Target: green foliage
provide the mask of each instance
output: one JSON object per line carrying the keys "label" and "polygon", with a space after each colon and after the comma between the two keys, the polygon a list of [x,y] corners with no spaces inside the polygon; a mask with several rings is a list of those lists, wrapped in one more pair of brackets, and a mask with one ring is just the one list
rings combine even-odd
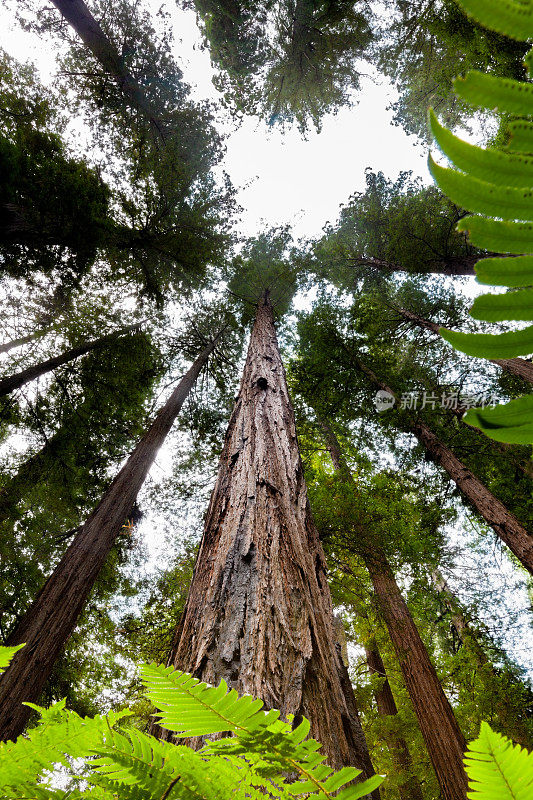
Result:
{"label": "green foliage", "polygon": [[[37,798],[97,797],[103,800],[149,800],[156,797],[190,800],[229,800],[233,798],[291,798],[297,794],[311,800],[357,800],[381,784],[383,776],[376,776],[364,782],[351,783],[361,772],[350,766],[335,772],[324,762],[319,743],[307,737],[311,726],[306,719],[293,729],[292,720],[281,722],[278,710],[262,711],[262,701],[228,691],[224,681],[217,687],[211,687],[182,672],[152,664],[141,667],[148,696],[160,711],[162,726],[180,736],[201,736],[231,732],[233,737],[206,742],[199,751],[158,739],[135,728],[121,726],[128,710],[87,719],[66,710],[64,700],[47,709],[31,706],[41,714],[41,722],[24,737],[0,745],[0,797]],[[54,790],[52,769],[59,764],[65,768],[79,789]],[[71,758],[85,758],[85,767],[74,771],[71,766]],[[7,662],[13,648],[0,648],[1,663]]]}
{"label": "green foliage", "polygon": [[9,665],[16,652],[21,649],[25,645],[16,645],[18,646],[6,647],[0,647],[0,673],[4,671]]}
{"label": "green foliage", "polygon": [[467,797],[473,800],[528,800],[533,794],[533,752],[529,753],[500,734],[493,731],[487,723],[482,723],[479,737],[469,745],[464,761],[469,780],[470,790]]}
{"label": "green foliage", "polygon": [[[529,222],[533,220],[533,194],[530,189],[533,176],[533,160],[526,153],[533,152],[533,134],[530,128],[522,128],[519,152],[514,152],[512,136],[506,152],[474,146],[460,140],[439,124],[434,114],[430,112],[430,127],[434,137],[443,152],[460,171],[441,167],[430,158],[430,169],[438,185],[452,200],[468,210],[501,220],[485,219],[477,223],[476,243],[501,252],[532,252]],[[490,322],[498,322],[506,320],[529,321],[533,320],[533,290],[527,287],[533,285],[533,257],[523,255],[515,269],[512,258],[491,259],[487,267],[481,266],[481,281],[488,284],[494,274],[497,285],[509,287],[512,291],[498,295],[485,295],[477,298],[470,312],[474,318]],[[457,94],[471,103],[525,116],[533,114],[533,90],[529,84],[472,72],[455,83]],[[488,436],[503,442],[527,444],[533,443],[533,395],[513,402],[507,406],[486,411],[473,409],[465,415],[465,422],[480,429]],[[533,326],[521,330],[497,335],[479,334],[462,334],[443,329],[441,335],[455,347],[473,355],[488,358],[501,358],[532,354],[533,350]],[[511,37],[524,40],[530,37],[532,13],[531,6],[500,0],[483,3],[474,0],[461,0],[461,6],[481,23]],[[476,223],[476,217],[461,221],[463,230]],[[511,272],[506,281],[506,268]]]}

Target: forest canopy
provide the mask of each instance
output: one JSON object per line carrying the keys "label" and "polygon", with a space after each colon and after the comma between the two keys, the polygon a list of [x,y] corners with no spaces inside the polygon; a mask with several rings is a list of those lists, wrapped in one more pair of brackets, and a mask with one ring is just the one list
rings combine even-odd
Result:
{"label": "forest canopy", "polygon": [[[527,799],[533,790],[533,359],[533,89],[533,4],[528,0],[379,0],[180,0],[160,5],[146,0],[8,0],[0,16],[0,260],[0,798],[150,800],[288,797],[387,800]],[[306,208],[282,215],[296,183],[304,185]],[[277,216],[263,214],[250,224],[252,190]],[[340,147],[344,174],[318,170]],[[335,202],[317,226],[311,213],[331,191]]]}

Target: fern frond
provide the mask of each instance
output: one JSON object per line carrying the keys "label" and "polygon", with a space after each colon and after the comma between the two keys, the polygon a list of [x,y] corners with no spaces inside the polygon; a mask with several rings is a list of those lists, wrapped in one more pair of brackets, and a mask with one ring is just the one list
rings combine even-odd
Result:
{"label": "fern frond", "polygon": [[263,772],[267,775],[282,771],[296,773],[301,780],[284,787],[289,794],[306,794],[308,798],[327,800],[333,797],[354,800],[367,794],[383,782],[383,776],[375,776],[368,781],[347,787],[337,796],[337,789],[359,776],[361,771],[349,766],[335,774],[325,762],[325,756],[318,752],[321,745],[313,739],[307,739],[310,727],[306,719],[293,731],[290,723],[280,720],[278,710],[262,711],[263,703],[248,696],[240,697],[223,682],[217,687],[212,687],[181,671],[152,664],[141,666],[141,673],[149,698],[159,710],[160,725],[182,736],[204,736],[212,733],[231,732],[235,736],[206,744],[200,753],[209,756],[226,754],[245,758],[252,754],[261,757]]}
{"label": "fern frond", "polygon": [[460,220],[457,226],[457,230],[468,233],[471,243],[478,247],[502,253],[518,254],[533,253],[533,225],[529,223],[520,223],[496,220],[481,217],[467,216]]}
{"label": "fern frond", "polygon": [[470,144],[462,140],[440,125],[432,109],[429,110],[429,122],[431,131],[437,143],[442,151],[456,167],[485,182],[501,184],[511,187],[524,187],[533,185],[533,158],[507,153],[501,150],[487,149]]}
{"label": "fern frond", "polygon": [[8,667],[16,652],[25,646],[24,644],[20,644],[12,647],[0,646],[0,675]]}
{"label": "fern frond", "polygon": [[510,137],[510,141],[506,149],[513,152],[520,152],[529,154],[533,154],[533,123],[523,120],[509,122],[507,127]]}
{"label": "fern frond", "polygon": [[523,41],[533,38],[533,9],[530,3],[513,2],[513,0],[460,0],[460,7],[477,22],[486,27],[510,38]]}
{"label": "fern frond", "polygon": [[469,780],[470,791],[467,796],[472,800],[530,800],[533,795],[533,753],[529,753],[503,736],[491,730],[488,724],[482,722],[478,739],[470,743],[464,761]]}
{"label": "fern frond", "polygon": [[533,395],[527,395],[511,401],[504,405],[483,409],[470,409],[464,417],[464,422],[485,432],[490,432],[491,437],[498,441],[515,444],[527,444],[533,440]]}
{"label": "fern frond", "polygon": [[506,359],[533,354],[533,326],[529,326],[525,329],[497,334],[486,334],[464,333],[443,328],[439,329],[440,335],[456,349],[470,356],[491,359]]}
{"label": "fern frond", "polygon": [[460,172],[439,166],[430,155],[428,161],[429,170],[441,190],[455,203],[465,209],[492,216],[518,220],[529,221],[533,219],[533,192],[528,188],[520,188],[490,183]]}
{"label": "fern frond", "polygon": [[533,286],[533,255],[525,256],[480,259],[475,266],[476,278],[479,283],[495,285],[496,286],[505,286],[513,288],[527,286]]}
{"label": "fern frond", "polygon": [[19,737],[16,742],[0,742],[0,792],[7,787],[12,787],[24,782],[30,784],[35,781],[45,772],[52,769],[55,763],[68,765],[67,756],[77,758],[89,755],[95,747],[105,741],[110,732],[110,728],[131,712],[110,713],[106,716],[97,716],[93,718],[82,718],[73,712],[67,712],[64,708],[64,700],[44,710],[30,704],[42,714],[41,722],[29,731],[27,737]]}
{"label": "fern frond", "polygon": [[524,117],[533,116],[533,85],[512,79],[501,78],[475,71],[469,71],[465,77],[456,78],[453,83],[455,94],[462,99],[479,107],[490,109],[503,113],[515,114]]}

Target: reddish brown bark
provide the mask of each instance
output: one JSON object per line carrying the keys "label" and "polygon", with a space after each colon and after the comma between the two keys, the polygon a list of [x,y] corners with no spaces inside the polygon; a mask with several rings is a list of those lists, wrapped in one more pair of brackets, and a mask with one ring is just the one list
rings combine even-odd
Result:
{"label": "reddish brown bark", "polygon": [[[433,461],[443,467],[456,484],[465,499],[493,529],[519,560],[528,572],[533,575],[533,539],[520,522],[455,455],[451,449],[441,441],[424,421],[413,417],[408,428],[417,438]],[[375,385],[396,397],[395,393],[385,382],[381,381],[371,369],[358,360],[358,366],[371,380]]]}
{"label": "reddish brown bark", "polygon": [[[533,362],[527,360],[523,358],[516,357],[509,359],[488,359],[493,363],[497,365],[504,370],[523,379],[528,382],[533,384]],[[436,334],[440,334],[441,325],[425,319],[415,313],[403,308],[398,308],[397,311],[406,319],[420,327],[431,331]]]}
{"label": "reddish brown bark", "polygon": [[437,437],[425,422],[418,420],[412,423],[412,431],[434,461],[445,469],[470,504],[493,529],[528,571],[533,575],[533,539],[519,521],[455,455],[452,450]]}
{"label": "reddish brown bark", "polygon": [[230,687],[262,699],[267,707],[278,707],[283,714],[303,715],[311,721],[311,735],[322,743],[329,762],[334,768],[355,764],[367,777],[373,773],[352,689],[335,642],[332,604],[326,577],[325,557],[311,516],[296,434],[294,415],[288,394],[285,375],[278,348],[272,310],[267,293],[259,305],[238,396],[230,420],[188,598],[168,663],[214,685],[225,679]]}
{"label": "reddish brown bark", "polygon": [[131,509],[149,470],[175,419],[216,343],[216,338],[203,351],[182,379],[114,480],[98,505],[81,528],[54,571],[21,621],[8,638],[7,645],[26,643],[26,647],[17,653],[10,666],[0,678],[0,740],[12,739],[21,734],[31,712],[22,702],[37,702],[55,661],[67,642],[83,609],[88,596]]}
{"label": "reddish brown bark", "polygon": [[8,394],[18,388],[50,371],[106,344],[114,340],[123,334],[135,330],[140,325],[131,325],[119,331],[101,337],[95,340],[81,344],[68,350],[57,356],[50,358],[0,380],[0,397]]}
{"label": "reddish brown bark", "polygon": [[[392,761],[397,772],[406,772],[410,777],[398,787],[401,800],[424,800],[420,785],[416,777],[413,773],[413,763],[407,743],[404,738],[392,732],[386,736],[386,742],[391,754]],[[382,686],[374,692],[378,712],[382,716],[396,716],[398,711],[376,640],[372,639],[365,648],[366,657],[370,673],[378,675],[384,679]]]}
{"label": "reddish brown bark", "polygon": [[[404,679],[444,800],[466,800],[467,781],[462,761],[466,743],[413,619],[399,589],[385,554],[375,536],[371,536],[370,544],[363,544],[361,554],[371,578],[380,612],[388,630]],[[321,420],[329,451],[336,471],[357,490],[355,482],[341,451],[339,443],[331,426],[325,420]],[[365,531],[361,530],[361,542],[369,541]]]}
{"label": "reddish brown bark", "polygon": [[54,4],[108,73],[114,78],[128,102],[142,112],[161,137],[164,138],[165,125],[157,110],[150,101],[141,87],[125,67],[122,59],[116,47],[107,37],[99,24],[83,0],[51,0]]}

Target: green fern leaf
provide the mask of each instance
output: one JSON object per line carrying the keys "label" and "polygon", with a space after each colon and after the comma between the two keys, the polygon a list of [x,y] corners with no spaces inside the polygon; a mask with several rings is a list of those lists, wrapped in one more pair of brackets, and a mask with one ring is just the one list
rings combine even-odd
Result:
{"label": "green fern leaf", "polygon": [[533,353],[533,326],[529,326],[523,330],[506,332],[501,334],[484,334],[464,333],[443,328],[439,329],[440,335],[456,349],[468,355],[489,359],[502,359],[513,358],[517,356],[526,356]]}
{"label": "green fern leaf", "polygon": [[530,4],[517,3],[510,0],[459,0],[459,4],[463,10],[477,22],[490,29],[511,38],[524,41],[533,37],[533,10]]}
{"label": "green fern leaf", "polygon": [[267,713],[262,711],[263,702],[247,696],[239,697],[234,689],[230,693],[224,680],[218,687],[211,687],[186,673],[166,667],[151,664],[141,666],[141,676],[148,690],[146,695],[161,712],[158,716],[161,725],[181,737],[203,736],[215,733],[230,732],[249,732],[266,728],[279,717],[279,711],[272,710]]}
{"label": "green fern leaf", "polygon": [[476,298],[470,311],[471,316],[477,319],[492,322],[510,320],[529,321],[533,320],[533,289],[521,289],[497,295],[486,294]]}
{"label": "green fern leaf", "polygon": [[455,136],[445,128],[439,124],[434,112],[430,108],[429,115],[429,123],[432,134],[443,152],[458,168],[486,182],[501,184],[506,186],[521,187],[533,185],[533,158],[528,158],[493,149],[486,149],[469,144]]}
{"label": "green fern leaf", "polygon": [[533,153],[533,123],[523,120],[516,120],[507,124],[507,129],[511,135],[511,139],[507,147],[508,150],[515,152],[521,152],[531,154]]}
{"label": "green fern leaf", "polygon": [[467,795],[470,800],[531,800],[533,793],[533,753],[529,753],[503,736],[491,730],[487,723],[482,722],[479,738],[470,743],[464,761],[469,780],[470,790]]}
{"label": "green fern leaf", "polygon": [[0,675],[8,667],[16,652],[25,646],[23,643],[19,645],[10,647],[2,646],[0,648]]}
{"label": "green fern leaf", "polygon": [[533,286],[533,255],[522,256],[503,258],[490,258],[482,259],[476,263],[475,267],[476,277],[479,283],[497,286],[518,287]]}
{"label": "green fern leaf", "polygon": [[500,78],[475,71],[469,71],[465,77],[456,78],[453,83],[455,94],[462,99],[475,105],[501,112],[519,115],[521,117],[533,116],[533,85],[516,80]]}
{"label": "green fern leaf", "polygon": [[458,231],[468,232],[471,243],[478,247],[498,252],[520,255],[526,253],[533,253],[533,226],[529,223],[517,223],[505,221],[500,221],[474,216],[467,216],[460,220],[457,226]]}
{"label": "green fern leaf", "polygon": [[478,409],[470,409],[463,418],[464,422],[483,431],[498,441],[517,444],[533,444],[533,395],[526,395],[494,408]]}
{"label": "green fern leaf", "polygon": [[428,162],[430,171],[438,186],[453,202],[467,210],[489,215],[520,220],[531,220],[533,216],[533,192],[527,188],[522,189],[497,185],[460,173],[455,170],[441,167],[430,156]]}

